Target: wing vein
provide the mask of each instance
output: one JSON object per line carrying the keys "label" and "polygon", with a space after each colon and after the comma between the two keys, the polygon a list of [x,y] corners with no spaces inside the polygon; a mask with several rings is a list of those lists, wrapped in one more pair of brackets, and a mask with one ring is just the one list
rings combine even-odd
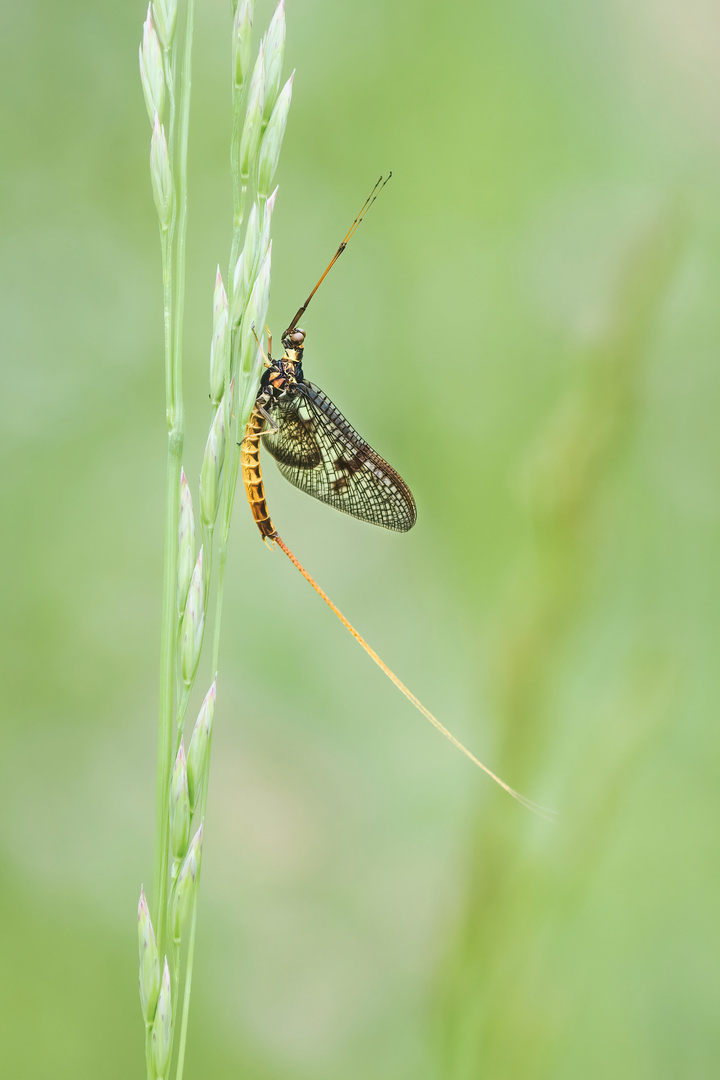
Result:
{"label": "wing vein", "polygon": [[328,397],[310,382],[298,383],[294,392],[274,402],[274,414],[279,430],[265,436],[264,443],[281,472],[290,483],[319,500],[358,519],[396,531],[407,531],[415,524],[416,508],[411,492],[401,477],[355,430]]}

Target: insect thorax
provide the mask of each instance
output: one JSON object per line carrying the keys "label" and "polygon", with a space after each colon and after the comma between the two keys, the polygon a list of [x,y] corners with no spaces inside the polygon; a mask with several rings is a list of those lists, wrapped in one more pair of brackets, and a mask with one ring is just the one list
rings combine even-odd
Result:
{"label": "insect thorax", "polygon": [[261,380],[260,392],[264,392],[272,397],[278,397],[294,393],[298,383],[303,383],[303,375],[301,363],[301,359],[293,357],[294,349],[290,355],[285,355],[281,358],[272,361],[270,366],[265,371]]}
{"label": "insect thorax", "polygon": [[283,335],[282,341],[284,349],[283,356],[275,360],[271,360],[270,366],[265,370],[261,380],[260,392],[275,398],[294,393],[297,384],[303,382],[302,362],[305,333],[300,328],[286,331]]}

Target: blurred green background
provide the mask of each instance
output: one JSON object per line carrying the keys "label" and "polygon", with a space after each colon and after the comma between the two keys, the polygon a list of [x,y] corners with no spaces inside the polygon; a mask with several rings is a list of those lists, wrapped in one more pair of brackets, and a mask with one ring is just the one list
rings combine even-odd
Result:
{"label": "blurred green background", "polygon": [[[277,334],[309,291],[377,175],[391,167],[395,177],[306,316],[306,370],[410,484],[418,501],[418,526],[405,537],[362,526],[299,494],[266,466],[268,496],[280,533],[377,650],[433,711],[513,785],[560,812],[553,827],[517,806],[438,736],[375,669],[280,553],[264,550],[240,493],[236,507],[222,650],[187,1077],[308,1078],[693,1078],[717,1076],[720,921],[718,917],[719,635],[720,10],[706,0],[422,2],[288,2],[286,70],[297,69],[275,209],[271,324]],[[147,170],[149,130],[136,68],[143,4],[6,4],[0,19],[0,272],[3,559],[0,919],[0,1061],[7,1077],[144,1077],[134,920],[140,882],[151,883],[165,444],[159,244]],[[207,378],[214,270],[229,257],[229,2],[198,3],[191,137],[186,359],[187,442],[185,467],[195,490],[208,421]],[[255,27],[265,27],[271,6],[259,1]]]}

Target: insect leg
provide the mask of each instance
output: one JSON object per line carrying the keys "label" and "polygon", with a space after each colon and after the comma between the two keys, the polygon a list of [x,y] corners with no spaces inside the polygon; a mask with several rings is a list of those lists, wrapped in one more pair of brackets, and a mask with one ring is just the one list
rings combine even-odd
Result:
{"label": "insect leg", "polygon": [[277,423],[264,407],[264,405],[269,399],[267,397],[264,403],[261,399],[256,400],[255,408],[262,416],[269,426],[268,430],[248,433],[247,428],[242,440],[238,445],[241,446],[250,438],[259,438],[269,434],[277,434],[279,427]]}
{"label": "insect leg", "polygon": [[268,355],[266,355],[262,348],[262,345],[255,330],[254,323],[251,328],[254,337],[263,357],[263,363],[265,368],[269,368],[272,366],[272,362],[270,358],[271,346],[271,335],[269,335],[268,351]]}
{"label": "insect leg", "polygon": [[268,432],[264,431],[260,433],[261,436],[270,433],[276,434],[279,430],[279,426],[270,414],[265,409],[261,403],[257,402],[256,406],[259,412],[270,426],[270,431]]}

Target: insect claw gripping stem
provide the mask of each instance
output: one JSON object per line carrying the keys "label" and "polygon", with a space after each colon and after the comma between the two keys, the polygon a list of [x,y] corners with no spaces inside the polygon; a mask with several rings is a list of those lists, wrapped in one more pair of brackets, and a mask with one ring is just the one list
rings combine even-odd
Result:
{"label": "insect claw gripping stem", "polygon": [[395,685],[400,691],[421,713],[455,748],[459,750],[496,783],[523,806],[549,821],[555,820],[555,812],[533,802],[512,788],[462,744],[418,699],[393,672],[370,646],[307,571],[276,532],[273,537],[267,537],[263,539],[275,541],[305,579],[326,603],[344,626],[382,671]]}

